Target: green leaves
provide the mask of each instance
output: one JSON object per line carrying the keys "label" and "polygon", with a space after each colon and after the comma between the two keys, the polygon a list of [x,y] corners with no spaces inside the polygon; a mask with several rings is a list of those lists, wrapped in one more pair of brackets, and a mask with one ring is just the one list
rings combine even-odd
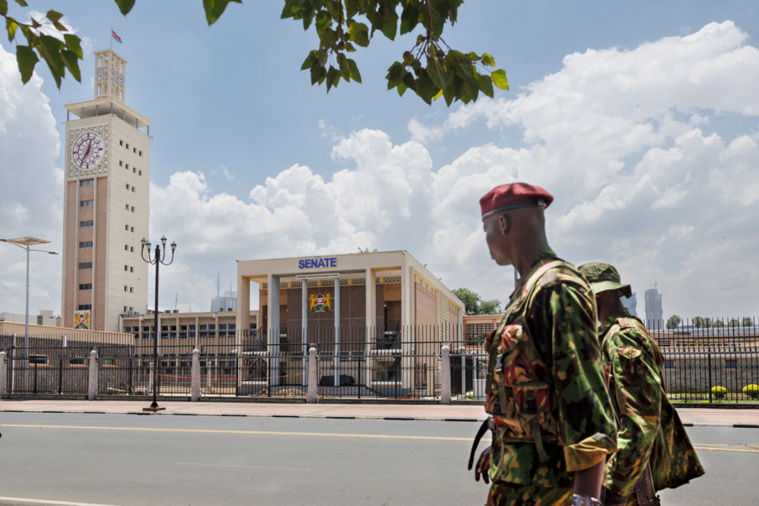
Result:
{"label": "green leaves", "polygon": [[507,90],[509,89],[508,81],[506,77],[505,71],[501,69],[494,71],[491,75],[493,84],[502,89]]}
{"label": "green leaves", "polygon": [[16,50],[16,55],[18,67],[22,77],[22,81],[25,85],[29,81],[33,73],[34,67],[39,60],[35,52],[28,46],[17,45]]}
{"label": "green leaves", "polygon": [[114,0],[123,15],[126,16],[131,10],[135,4],[135,0]]}
{"label": "green leaves", "polygon": [[[479,73],[477,66],[491,66],[495,64],[491,56],[486,54],[480,56],[472,52],[465,54],[455,50],[444,51],[435,45],[430,45],[416,58],[410,52],[404,53],[404,62],[394,62],[388,70],[386,77],[388,82],[388,89],[396,88],[401,97],[407,89],[411,89],[428,104],[442,96],[449,107],[455,101],[466,103],[476,101],[480,92],[491,98],[495,95],[493,85],[505,89],[509,89],[504,70],[497,70],[489,75]],[[426,68],[422,62],[422,57],[426,57]]]}
{"label": "green leaves", "polygon": [[[203,0],[203,4],[206,15],[206,18],[209,26],[215,23],[224,12],[227,6],[231,2],[242,3],[242,0]],[[121,8],[121,3],[129,3],[134,4],[134,0],[115,0]],[[124,12],[122,8],[122,11],[125,15],[128,10]]]}
{"label": "green leaves", "polygon": [[[14,42],[19,32],[26,38],[27,45],[16,45],[16,58],[22,82],[26,83],[31,79],[36,65],[41,59],[45,61],[58,89],[67,70],[77,81],[81,81],[81,73],[79,67],[79,61],[83,56],[80,37],[68,32],[67,28],[61,21],[64,14],[50,9],[42,20],[31,17],[28,23],[21,23],[13,17],[8,15],[8,0],[0,0],[0,16],[5,17],[9,42]],[[26,7],[27,3],[23,0],[15,0],[18,5]],[[53,28],[59,33],[54,36],[49,34]]]}
{"label": "green leaves", "polygon": [[312,84],[326,84],[327,91],[339,84],[340,80],[362,82],[356,62],[345,57],[345,53],[355,51],[354,45],[367,48],[376,32],[393,41],[396,36],[410,33],[421,27],[423,31],[416,37],[416,44],[411,50],[403,52],[403,60],[394,62],[387,70],[388,89],[396,89],[401,97],[409,88],[428,104],[442,96],[448,105],[458,100],[466,103],[476,100],[481,93],[493,98],[495,88],[508,89],[505,70],[492,70],[496,63],[490,54],[463,53],[448,47],[441,37],[447,23],[454,24],[457,20],[458,8],[464,0],[285,0],[282,19],[302,20],[305,31],[313,25],[319,40],[319,48],[311,51],[302,66],[302,70],[309,70]]}
{"label": "green leaves", "polygon": [[[402,60],[393,62],[386,75],[388,89],[395,89],[402,97],[409,88],[428,104],[442,96],[449,106],[455,101],[467,103],[477,100],[480,93],[493,98],[494,87],[509,90],[508,81],[504,69],[494,69],[495,61],[490,54],[464,53],[449,47],[442,38],[445,27],[456,23],[459,8],[464,0],[284,0],[281,18],[301,21],[305,31],[313,29],[319,40],[318,47],[310,51],[300,69],[309,71],[312,84],[325,84],[328,92],[342,81],[362,83],[362,78],[356,61],[346,55],[369,46],[375,33],[380,33],[389,40],[418,30],[414,46],[402,53]],[[13,42],[20,31],[28,44],[16,46],[17,63],[24,83],[28,82],[38,61],[45,61],[58,88],[67,71],[79,82],[81,78],[79,63],[83,56],[80,37],[68,32],[62,21],[63,13],[49,9],[45,19],[63,36],[63,40],[43,32],[44,24],[33,18],[27,23],[22,23],[8,14],[10,0],[0,0],[0,16],[5,18],[9,42]],[[202,0],[208,25],[214,24],[232,2],[241,4],[243,0]],[[114,0],[123,15],[129,14],[137,0]],[[27,7],[26,0],[14,0],[18,6]]]}

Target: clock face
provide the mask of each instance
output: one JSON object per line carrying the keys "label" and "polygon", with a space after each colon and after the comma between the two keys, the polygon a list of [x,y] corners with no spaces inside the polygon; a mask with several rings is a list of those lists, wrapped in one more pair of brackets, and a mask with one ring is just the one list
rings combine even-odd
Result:
{"label": "clock face", "polygon": [[104,144],[102,137],[94,132],[87,132],[78,137],[73,146],[72,151],[72,157],[75,165],[81,169],[86,170],[90,169],[96,166],[103,156]]}

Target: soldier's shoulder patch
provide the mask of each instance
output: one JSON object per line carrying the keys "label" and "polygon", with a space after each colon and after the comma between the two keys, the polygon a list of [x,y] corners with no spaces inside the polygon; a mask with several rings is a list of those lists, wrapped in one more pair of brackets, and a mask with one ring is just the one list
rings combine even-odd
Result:
{"label": "soldier's shoulder patch", "polygon": [[634,360],[641,356],[642,353],[640,349],[633,346],[628,345],[618,346],[617,351],[618,355],[629,360]]}

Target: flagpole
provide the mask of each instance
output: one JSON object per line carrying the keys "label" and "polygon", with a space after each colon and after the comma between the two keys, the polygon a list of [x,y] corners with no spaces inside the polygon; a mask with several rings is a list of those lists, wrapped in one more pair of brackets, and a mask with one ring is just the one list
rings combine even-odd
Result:
{"label": "flagpole", "polygon": [[111,28],[112,33],[110,37],[109,35],[110,44],[109,49],[113,50],[112,49],[113,35],[114,31],[112,27]]}

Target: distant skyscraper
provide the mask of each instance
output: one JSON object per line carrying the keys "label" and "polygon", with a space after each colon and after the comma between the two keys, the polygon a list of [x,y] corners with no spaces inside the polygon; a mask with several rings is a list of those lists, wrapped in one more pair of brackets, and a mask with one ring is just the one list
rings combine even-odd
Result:
{"label": "distant skyscraper", "polygon": [[628,310],[632,316],[637,316],[637,304],[636,293],[634,292],[631,297],[627,298],[622,297],[621,300],[624,307],[628,309]]}
{"label": "distant skyscraper", "polygon": [[66,105],[67,113],[65,140],[64,227],[62,302],[62,318],[64,327],[79,327],[110,331],[118,331],[120,314],[144,310],[148,295],[148,265],[141,258],[141,238],[148,238],[149,214],[150,153],[149,120],[125,104],[125,60],[112,50],[96,51],[95,95],[94,99]]}
{"label": "distant skyscraper", "polygon": [[225,291],[222,295],[218,295],[212,299],[211,306],[211,312],[222,312],[237,311],[237,293],[230,291]]}
{"label": "distant skyscraper", "polygon": [[646,326],[650,329],[661,329],[664,325],[663,319],[662,296],[658,291],[656,287],[645,291],[646,321]]}

